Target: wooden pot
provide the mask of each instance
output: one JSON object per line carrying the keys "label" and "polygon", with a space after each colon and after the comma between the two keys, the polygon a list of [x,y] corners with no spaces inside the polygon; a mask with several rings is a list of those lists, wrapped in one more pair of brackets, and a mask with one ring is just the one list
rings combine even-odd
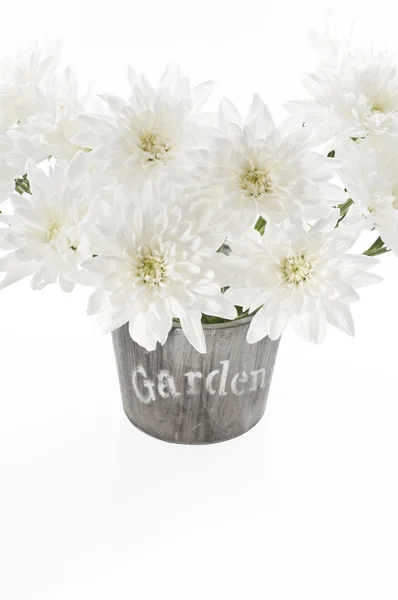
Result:
{"label": "wooden pot", "polygon": [[165,441],[187,444],[204,444],[225,441],[245,433],[259,421],[264,413],[279,343],[266,338],[250,346],[246,341],[246,335],[251,321],[250,317],[244,319],[213,325],[203,325],[207,346],[207,354],[201,355],[190,345],[178,324],[174,325],[165,344],[150,353],[129,338],[128,323],[112,333],[124,409],[128,418],[139,429],[152,436]]}

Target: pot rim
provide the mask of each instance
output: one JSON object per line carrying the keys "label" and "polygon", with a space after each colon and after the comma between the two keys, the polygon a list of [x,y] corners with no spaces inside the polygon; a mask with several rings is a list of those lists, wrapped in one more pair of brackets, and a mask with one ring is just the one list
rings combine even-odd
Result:
{"label": "pot rim", "polygon": [[[254,315],[249,315],[249,316],[242,318],[224,322],[223,323],[207,324],[202,324],[203,329],[209,330],[210,329],[218,329],[231,328],[250,323]],[[180,323],[173,322],[173,328],[181,328]]]}

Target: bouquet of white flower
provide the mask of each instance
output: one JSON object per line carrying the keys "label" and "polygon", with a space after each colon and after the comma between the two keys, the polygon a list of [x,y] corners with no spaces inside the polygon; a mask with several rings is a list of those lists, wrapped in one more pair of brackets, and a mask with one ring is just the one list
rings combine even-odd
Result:
{"label": "bouquet of white flower", "polygon": [[[251,344],[267,336],[278,340],[289,321],[306,340],[321,342],[327,322],[352,335],[354,328],[349,305],[358,299],[357,288],[377,282],[380,277],[367,271],[377,262],[373,257],[391,249],[398,253],[398,145],[398,79],[394,60],[385,53],[357,49],[349,39],[338,47],[329,27],[326,35],[311,35],[323,55],[317,70],[303,81],[314,99],[287,103],[292,116],[278,129],[260,96],[255,95],[245,120],[229,100],[222,100],[217,116],[201,110],[212,90],[211,81],[193,87],[175,66],[168,66],[157,87],[129,68],[130,98],[124,99],[107,93],[100,96],[104,109],[95,108],[88,95],[80,95],[71,67],[58,74],[59,43],[48,43],[21,51],[16,58],[3,60],[0,90],[0,195],[6,202],[1,217],[0,244],[8,253],[0,259],[0,270],[6,273],[1,288],[30,275],[33,290],[58,282],[64,291],[71,292],[76,284],[89,285],[95,289],[89,301],[89,314],[97,314],[104,331],[111,331],[129,322],[130,337],[149,351],[164,343],[176,319],[196,351],[207,352],[202,325],[254,315],[246,340]],[[377,229],[381,236],[363,255],[348,252],[364,229]]]}

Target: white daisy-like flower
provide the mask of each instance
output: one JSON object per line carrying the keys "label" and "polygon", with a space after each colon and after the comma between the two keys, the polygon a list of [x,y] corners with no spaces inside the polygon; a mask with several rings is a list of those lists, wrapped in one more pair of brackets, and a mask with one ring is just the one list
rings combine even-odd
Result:
{"label": "white daisy-like flower", "polygon": [[53,156],[61,160],[70,160],[81,148],[91,152],[91,148],[81,146],[71,141],[74,136],[89,129],[88,125],[80,116],[87,111],[86,106],[88,99],[88,93],[82,94],[79,91],[76,75],[73,68],[69,66],[65,70],[62,77],[53,75],[48,81],[45,93],[45,99],[37,109],[34,115],[28,118],[25,123],[21,124],[20,129],[31,139],[36,140],[47,156]]}
{"label": "white daisy-like flower", "polygon": [[0,203],[4,201],[15,189],[18,180],[22,180],[26,172],[26,163],[28,158],[36,162],[40,162],[44,159],[43,150],[38,143],[18,129],[12,129],[6,134],[0,136]]}
{"label": "white daisy-like flower", "polygon": [[48,76],[52,73],[59,63],[61,46],[60,41],[45,41],[21,48],[15,57],[4,57],[0,64],[0,131],[4,132],[9,128],[17,125],[17,123],[22,123],[39,109],[45,100],[40,86],[44,84]]}
{"label": "white daisy-like flower", "polygon": [[0,271],[7,274],[0,284],[3,288],[29,275],[33,275],[31,283],[33,289],[38,290],[58,281],[63,291],[72,291],[78,276],[79,264],[93,256],[91,235],[96,213],[90,178],[87,174],[87,158],[84,152],[80,152],[68,165],[58,165],[50,167],[48,175],[32,161],[28,161],[27,172],[31,193],[12,194],[10,198],[13,208],[13,214],[2,214],[0,221],[5,225],[0,230],[0,247],[11,251],[0,260]]}
{"label": "white daisy-like flower", "polygon": [[341,156],[347,159],[341,171],[341,176],[350,198],[355,202],[354,211],[366,217],[366,226],[370,229],[376,228],[387,246],[398,255],[398,146],[395,136],[384,135],[376,140],[368,138],[358,145],[346,144]]}
{"label": "white daisy-like flower", "polygon": [[87,263],[88,283],[98,290],[90,297],[89,314],[97,314],[104,332],[109,332],[128,322],[131,338],[148,350],[154,350],[157,343],[164,344],[175,318],[179,319],[186,337],[198,352],[204,353],[206,349],[204,335],[201,323],[202,313],[227,319],[235,319],[236,309],[225,297],[221,290],[227,284],[229,257],[217,252],[224,239],[223,235],[212,233],[202,217],[197,206],[190,203],[173,184],[163,181],[157,182],[149,181],[142,190],[136,187],[127,198],[118,187],[112,214],[100,221],[97,256]]}
{"label": "white daisy-like flower", "polygon": [[304,340],[319,343],[324,339],[327,322],[350,335],[354,335],[354,326],[349,305],[358,299],[357,288],[378,282],[381,278],[366,271],[378,261],[363,255],[354,255],[347,252],[358,237],[358,227],[335,227],[339,212],[331,217],[319,221],[307,230],[302,227],[280,228],[266,226],[263,238],[256,230],[232,241],[232,252],[242,259],[241,267],[237,270],[226,296],[236,305],[255,313],[247,337],[248,343],[255,343],[267,335],[272,339],[278,339],[289,322]]}
{"label": "white daisy-like flower", "polygon": [[206,82],[196,87],[192,88],[187,78],[181,77],[178,68],[171,65],[166,69],[157,88],[152,87],[143,75],[136,74],[131,67],[128,71],[131,94],[127,102],[121,98],[108,94],[102,96],[113,116],[113,119],[91,116],[87,117],[88,123],[93,126],[93,130],[74,136],[73,141],[82,146],[94,149],[99,157],[106,163],[106,168],[115,174],[120,184],[141,184],[158,174],[167,173],[171,180],[185,183],[189,178],[189,170],[206,137],[206,129],[202,123],[204,115],[199,111],[214,87],[212,82]]}
{"label": "white daisy-like flower", "polygon": [[[341,17],[331,11],[329,11],[326,17],[323,31],[318,31],[311,28],[309,32],[309,40],[312,47],[317,56],[321,66],[338,67],[345,58],[349,55],[356,55],[365,65],[374,54],[380,52],[385,46],[384,39],[382,43],[374,38],[375,31],[370,29],[363,23],[360,24]],[[365,46],[362,40],[368,40]]]}
{"label": "white daisy-like flower", "polygon": [[26,158],[15,150],[11,140],[7,135],[0,135],[0,203],[4,201],[15,189],[15,183],[17,178],[22,178],[25,172],[25,168]]}
{"label": "white daisy-like flower", "polygon": [[210,149],[201,153],[201,160],[193,175],[206,191],[220,198],[221,208],[220,217],[225,220],[229,214],[237,216],[241,223],[252,225],[259,216],[273,223],[280,223],[287,219],[292,221],[315,220],[329,213],[332,207],[344,201],[344,191],[330,182],[336,173],[336,161],[316,152],[305,128],[301,128],[296,133],[285,135],[275,125],[267,108],[259,96],[255,95],[248,115],[243,121],[234,105],[227,99],[220,104],[219,117],[220,136],[216,137]]}
{"label": "white daisy-like flower", "polygon": [[397,57],[386,51],[374,50],[371,43],[359,45],[346,40],[342,45],[339,38],[334,38],[334,33],[327,31],[326,35],[313,34],[312,38],[317,50],[323,51],[317,70],[303,77],[303,83],[311,98],[307,100],[288,102],[285,106],[297,123],[304,123],[315,132],[318,141],[322,143],[333,139],[334,144],[338,146],[341,140],[350,139],[359,140],[369,136],[377,136],[386,132],[393,134],[398,134],[398,84]]}

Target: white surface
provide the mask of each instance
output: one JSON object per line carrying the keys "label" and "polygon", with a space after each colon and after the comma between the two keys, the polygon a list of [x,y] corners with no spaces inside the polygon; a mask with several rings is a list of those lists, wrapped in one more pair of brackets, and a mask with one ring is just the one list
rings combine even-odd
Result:
{"label": "white surface", "polygon": [[[31,292],[26,281],[0,295],[0,355],[1,377],[0,428],[0,598],[6,600],[196,600],[243,599],[296,600],[394,600],[398,597],[398,490],[397,486],[398,428],[396,343],[398,330],[398,259],[388,254],[379,269],[386,282],[362,292],[363,301],[354,307],[358,336],[353,340],[333,330],[322,347],[307,346],[288,333],[283,338],[265,417],[249,434],[228,443],[206,447],[181,447],[158,442],[135,430],[122,411],[110,337],[99,337],[93,320],[85,316],[86,291],[69,297],[54,288],[40,293]],[[195,82],[214,77],[219,83],[217,98],[228,94],[243,111],[254,91],[260,92],[278,118],[282,118],[282,101],[302,96],[298,74],[312,65],[306,41],[308,25],[320,23],[331,2],[301,0],[297,2],[176,2],[69,2],[60,4],[35,0],[31,3],[9,2],[0,27],[0,51],[9,50],[17,43],[44,30],[66,41],[66,59],[80,64],[82,76],[91,76],[98,90],[123,91],[125,66],[129,62],[155,76],[169,60],[177,60]],[[377,32],[393,30],[397,19],[393,1],[364,2],[334,0],[333,6],[349,17],[358,12]]]}

